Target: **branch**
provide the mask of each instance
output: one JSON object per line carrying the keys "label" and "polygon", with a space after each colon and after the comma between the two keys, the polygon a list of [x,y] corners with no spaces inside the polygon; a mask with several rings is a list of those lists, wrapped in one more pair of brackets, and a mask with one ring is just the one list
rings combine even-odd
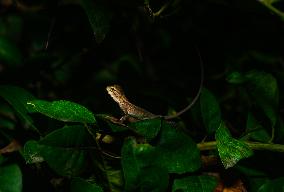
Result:
{"label": "branch", "polygon": [[[252,142],[246,141],[248,142],[244,142],[252,149],[255,150],[262,150],[278,152],[284,152],[284,145],[278,144],[264,143],[256,142]],[[217,142],[215,141],[209,141],[211,142],[206,142],[198,143],[197,146],[201,151],[210,150],[216,149]]]}

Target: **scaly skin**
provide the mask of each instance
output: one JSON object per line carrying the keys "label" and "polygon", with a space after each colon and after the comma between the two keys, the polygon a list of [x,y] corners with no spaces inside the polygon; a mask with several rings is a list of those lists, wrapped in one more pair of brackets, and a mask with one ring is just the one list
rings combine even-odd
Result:
{"label": "scaly skin", "polygon": [[123,89],[118,85],[113,85],[111,86],[107,86],[106,90],[107,90],[108,93],[119,106],[120,108],[124,113],[124,114],[137,119],[143,119],[157,117],[157,115],[155,115],[142,108],[135,105],[130,102],[129,101],[125,95]]}

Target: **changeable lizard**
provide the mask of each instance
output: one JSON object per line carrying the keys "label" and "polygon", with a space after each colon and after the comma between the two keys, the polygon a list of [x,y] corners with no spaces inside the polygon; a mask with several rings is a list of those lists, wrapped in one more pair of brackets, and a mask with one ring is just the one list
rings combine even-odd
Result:
{"label": "changeable lizard", "polygon": [[196,95],[190,104],[187,106],[182,110],[173,115],[165,116],[160,115],[156,115],[142,108],[137,106],[129,101],[125,95],[123,89],[118,85],[107,86],[106,89],[108,93],[119,106],[122,111],[123,111],[125,115],[122,119],[123,120],[124,120],[129,117],[135,118],[135,119],[139,120],[157,117],[161,117],[167,120],[173,119],[178,117],[187,111],[195,104],[199,97],[203,86],[204,76],[204,69],[202,59],[200,54],[198,50],[199,61],[200,60],[201,77],[199,89]]}

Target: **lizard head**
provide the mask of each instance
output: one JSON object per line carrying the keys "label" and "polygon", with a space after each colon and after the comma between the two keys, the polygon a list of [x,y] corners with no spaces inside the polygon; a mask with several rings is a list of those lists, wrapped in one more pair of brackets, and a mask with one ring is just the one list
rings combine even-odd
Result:
{"label": "lizard head", "polygon": [[127,100],[125,97],[123,90],[121,87],[122,86],[116,85],[110,85],[112,86],[107,86],[106,89],[108,93],[113,99],[115,102],[119,103],[123,102]]}

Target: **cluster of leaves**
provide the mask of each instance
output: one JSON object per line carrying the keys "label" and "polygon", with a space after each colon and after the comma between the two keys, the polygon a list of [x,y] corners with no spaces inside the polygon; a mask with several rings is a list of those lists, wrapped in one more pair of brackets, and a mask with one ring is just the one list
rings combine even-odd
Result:
{"label": "cluster of leaves", "polygon": [[[246,190],[259,192],[284,190],[284,174],[278,170],[284,158],[282,154],[284,150],[284,125],[280,109],[284,82],[283,75],[282,57],[256,48],[259,38],[280,39],[283,29],[279,31],[277,18],[284,19],[278,1],[262,0],[253,4],[243,3],[237,4],[216,0],[200,2],[176,0],[166,2],[160,1],[110,1],[106,2],[99,0],[47,1],[27,2],[18,0],[0,2],[0,143],[0,191],[9,191],[14,192],[35,190],[34,182],[44,183],[37,191],[43,191],[46,185],[48,191],[161,191],[208,192],[216,190],[225,183],[221,190]],[[184,119],[179,118],[172,123],[160,118],[147,119],[122,124],[113,116],[118,108],[112,108],[114,102],[105,101],[106,94],[101,93],[106,85],[119,82],[126,85],[126,91],[141,90],[146,98],[144,102],[136,98],[139,105],[156,103],[153,98],[165,101],[172,107],[180,104],[180,98],[185,98],[188,94],[175,95],[178,88],[184,89],[195,83],[183,83],[188,81],[189,71],[183,60],[192,57],[179,47],[192,43],[192,36],[202,38],[199,44],[210,47],[204,57],[206,73],[205,85],[198,101]],[[208,18],[212,5],[222,14],[232,16],[223,10],[229,9],[237,15],[235,19],[243,13],[255,23],[248,9],[254,6],[255,14],[259,14],[266,22],[262,23],[256,39],[248,50],[243,51],[243,46],[238,47],[238,39],[221,44],[214,50],[223,34],[218,36],[224,24],[214,17]],[[223,59],[217,56],[218,49],[229,55]],[[216,68],[212,72],[206,62],[212,62]],[[267,25],[272,21],[276,23],[269,32]],[[197,72],[191,80],[200,78]],[[98,114],[100,110],[112,115]],[[213,164],[206,161],[213,156]],[[269,16],[269,11],[274,13],[277,17]],[[198,65],[194,67],[190,66],[191,70],[199,69]],[[234,179],[226,183],[226,177]],[[167,93],[163,94],[163,88],[162,83]],[[107,141],[105,135],[112,139]]]}

